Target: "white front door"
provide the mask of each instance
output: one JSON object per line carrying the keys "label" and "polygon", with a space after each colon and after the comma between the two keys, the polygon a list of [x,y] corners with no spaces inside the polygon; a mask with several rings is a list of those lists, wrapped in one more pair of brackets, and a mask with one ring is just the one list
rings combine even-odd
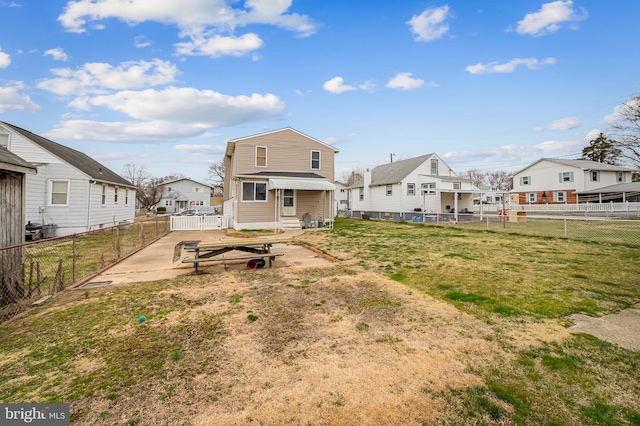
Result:
{"label": "white front door", "polygon": [[295,190],[291,189],[284,189],[282,199],[282,216],[296,216],[295,197]]}

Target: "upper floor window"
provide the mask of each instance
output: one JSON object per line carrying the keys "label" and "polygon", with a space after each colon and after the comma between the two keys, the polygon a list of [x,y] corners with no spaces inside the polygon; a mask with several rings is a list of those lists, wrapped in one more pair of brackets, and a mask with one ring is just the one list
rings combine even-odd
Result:
{"label": "upper floor window", "polygon": [[9,138],[9,134],[0,134],[0,146],[1,146],[8,149]]}
{"label": "upper floor window", "polygon": [[257,146],[256,149],[256,167],[266,167],[267,165],[267,147],[261,146]]}
{"label": "upper floor window", "polygon": [[599,182],[600,180],[600,175],[599,171],[591,171],[590,178],[591,181],[594,182]]}
{"label": "upper floor window", "polygon": [[392,185],[386,185],[386,195],[388,196],[392,196],[393,194]]}
{"label": "upper floor window", "polygon": [[625,176],[624,172],[617,172],[616,175],[616,182],[625,182]]}
{"label": "upper floor window", "polygon": [[101,200],[101,205],[106,205],[106,199],[107,185],[104,185],[103,183],[102,187]]}
{"label": "upper floor window", "polygon": [[454,182],[453,185],[453,189],[461,189],[461,183],[459,182]]}
{"label": "upper floor window", "polygon": [[321,152],[319,151],[311,151],[311,169],[316,170],[320,170],[321,162]]}
{"label": "upper floor window", "polygon": [[117,204],[118,202],[118,187],[115,187],[114,190],[114,203]]}
{"label": "upper floor window", "polygon": [[559,181],[560,183],[569,182],[573,182],[574,180],[574,173],[572,172],[562,172],[560,173],[559,174]]}
{"label": "upper floor window", "polygon": [[520,177],[520,185],[522,186],[527,185],[531,185],[531,177],[529,176],[524,176]]}
{"label": "upper floor window", "polygon": [[242,182],[242,201],[267,201],[267,184],[260,182]]}
{"label": "upper floor window", "polygon": [[50,183],[50,205],[58,205],[63,206],[68,204],[69,180],[51,180]]}
{"label": "upper floor window", "polygon": [[359,188],[359,201],[364,201],[364,188]]}
{"label": "upper floor window", "polygon": [[407,183],[407,195],[411,196],[415,195],[415,183]]}
{"label": "upper floor window", "polygon": [[173,201],[171,200],[165,200],[165,206],[171,206],[173,205]]}
{"label": "upper floor window", "polygon": [[436,159],[431,159],[431,175],[438,175],[438,160]]}
{"label": "upper floor window", "polygon": [[193,192],[198,193],[199,193],[203,192],[203,188],[199,187],[194,187],[193,190]]}
{"label": "upper floor window", "polygon": [[167,191],[169,192],[173,192],[175,190],[171,187],[167,187]]}

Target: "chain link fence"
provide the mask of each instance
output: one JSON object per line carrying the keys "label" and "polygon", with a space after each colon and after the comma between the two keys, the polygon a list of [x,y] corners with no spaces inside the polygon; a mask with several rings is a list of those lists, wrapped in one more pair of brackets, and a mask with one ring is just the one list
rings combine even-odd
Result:
{"label": "chain link fence", "polygon": [[640,218],[632,215],[628,218],[624,216],[613,217],[583,216],[581,212],[574,216],[559,215],[532,215],[526,211],[510,210],[504,214],[486,214],[480,215],[476,213],[428,213],[416,212],[392,213],[373,211],[350,212],[350,217],[365,219],[378,220],[408,221],[433,225],[457,226],[469,229],[485,230],[495,232],[514,233],[526,235],[564,238],[576,240],[626,245],[640,248]]}
{"label": "chain link fence", "polygon": [[118,225],[85,233],[56,238],[39,240],[12,247],[0,248],[0,322],[12,317],[26,309],[30,305],[46,296],[54,294],[92,275],[163,236],[169,233],[169,216],[163,216]]}

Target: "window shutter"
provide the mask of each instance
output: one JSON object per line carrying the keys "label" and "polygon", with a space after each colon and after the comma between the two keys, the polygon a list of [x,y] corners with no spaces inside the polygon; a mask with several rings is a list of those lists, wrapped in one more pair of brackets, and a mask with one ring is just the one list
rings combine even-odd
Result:
{"label": "window shutter", "polygon": [[559,174],[559,182],[562,183],[563,181],[563,174],[561,171]]}
{"label": "window shutter", "polygon": [[574,172],[570,172],[570,181],[573,182],[574,180]]}

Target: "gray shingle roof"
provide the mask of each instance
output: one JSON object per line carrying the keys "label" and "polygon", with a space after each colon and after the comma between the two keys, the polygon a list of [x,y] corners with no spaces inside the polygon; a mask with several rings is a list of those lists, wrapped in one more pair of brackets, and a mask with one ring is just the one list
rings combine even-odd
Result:
{"label": "gray shingle roof", "polygon": [[103,182],[125,186],[134,187],[133,184],[95,160],[83,153],[52,141],[36,134],[5,122],[0,122],[1,123],[25,137],[61,159],[89,176],[93,179]]}
{"label": "gray shingle roof", "polygon": [[429,154],[378,166],[371,171],[371,186],[376,186],[399,183],[409,174],[433,155],[434,154]]}
{"label": "gray shingle roof", "polygon": [[603,171],[633,171],[633,169],[628,167],[608,164],[587,160],[566,159],[546,158],[541,158],[515,173],[518,174],[525,170],[542,161],[547,161],[568,166],[586,170]]}
{"label": "gray shingle roof", "polygon": [[28,169],[28,171],[36,171],[37,168],[23,159],[17,155],[8,150],[2,146],[0,146],[0,168],[2,168],[2,164],[11,166],[15,166],[19,168]]}

